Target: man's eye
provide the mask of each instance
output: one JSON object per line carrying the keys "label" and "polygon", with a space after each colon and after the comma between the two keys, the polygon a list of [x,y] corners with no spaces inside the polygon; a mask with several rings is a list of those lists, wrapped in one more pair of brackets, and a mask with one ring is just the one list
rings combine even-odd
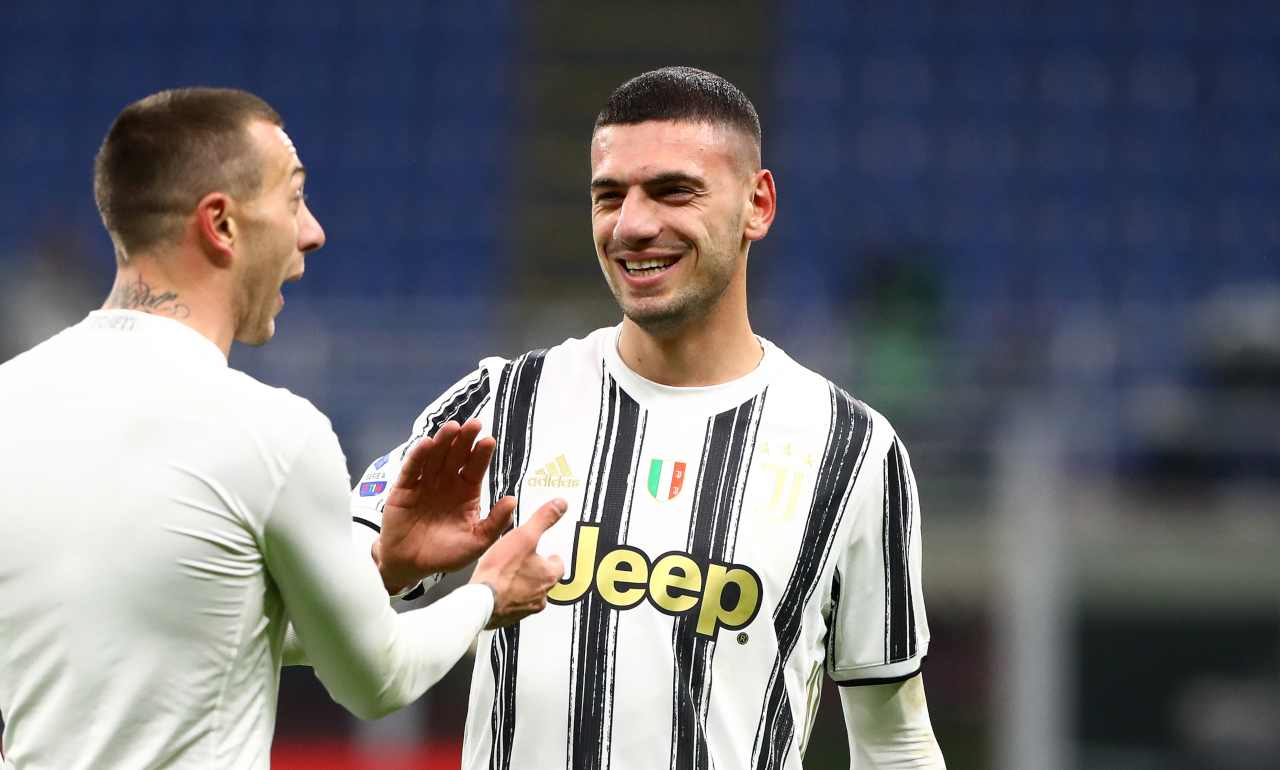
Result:
{"label": "man's eye", "polygon": [[596,194],[594,201],[597,203],[604,203],[617,200],[622,196],[615,192],[602,192]]}

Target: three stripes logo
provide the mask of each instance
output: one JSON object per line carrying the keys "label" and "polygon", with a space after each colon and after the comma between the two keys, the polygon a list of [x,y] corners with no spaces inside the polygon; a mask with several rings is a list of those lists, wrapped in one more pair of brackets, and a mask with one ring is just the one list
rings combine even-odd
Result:
{"label": "three stripes logo", "polygon": [[528,487],[562,489],[580,487],[582,482],[574,477],[564,454],[561,454],[551,462],[533,472],[527,482]]}
{"label": "three stripes logo", "polygon": [[647,489],[652,497],[660,501],[667,501],[676,498],[682,490],[686,476],[686,463],[682,462],[653,459],[650,464],[647,485]]}

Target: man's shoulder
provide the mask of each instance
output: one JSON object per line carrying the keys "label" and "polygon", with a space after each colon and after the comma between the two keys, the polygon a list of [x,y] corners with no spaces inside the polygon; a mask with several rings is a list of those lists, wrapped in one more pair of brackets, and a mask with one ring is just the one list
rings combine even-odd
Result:
{"label": "man's shoulder", "polygon": [[771,389],[778,389],[790,403],[794,403],[806,409],[816,417],[828,419],[833,409],[847,414],[855,421],[866,421],[877,444],[883,438],[892,439],[896,434],[892,425],[887,417],[840,383],[798,362],[777,346],[773,346],[778,361]]}
{"label": "man's shoulder", "polygon": [[225,372],[226,403],[233,413],[239,414],[252,424],[294,432],[313,430],[317,427],[330,425],[326,416],[309,400],[283,387],[269,385],[242,371],[228,368]]}
{"label": "man's shoulder", "polygon": [[616,327],[603,327],[581,337],[571,337],[548,347],[535,348],[510,356],[495,355],[482,358],[473,372],[454,386],[454,390],[465,386],[470,382],[483,379],[489,388],[497,388],[503,382],[509,383],[514,376],[526,376],[535,372],[540,376],[544,369],[558,370],[586,367],[593,371],[599,369],[604,353],[604,346],[610,343],[616,333]]}
{"label": "man's shoulder", "polygon": [[604,348],[616,335],[617,331],[616,327],[605,327],[595,330],[581,337],[570,337],[547,347],[534,348],[511,357],[494,356],[481,359],[480,368],[488,369],[491,373],[498,373],[506,368],[533,361],[545,361],[560,365],[567,363],[588,362],[597,362],[602,359]]}

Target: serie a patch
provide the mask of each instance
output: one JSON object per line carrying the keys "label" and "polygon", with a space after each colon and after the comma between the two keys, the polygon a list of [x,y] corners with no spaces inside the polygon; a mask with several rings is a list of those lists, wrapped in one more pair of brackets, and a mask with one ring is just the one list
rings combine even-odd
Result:
{"label": "serie a patch", "polygon": [[382,493],[385,489],[387,485],[387,481],[370,481],[359,484],[358,493],[361,497],[374,496]]}

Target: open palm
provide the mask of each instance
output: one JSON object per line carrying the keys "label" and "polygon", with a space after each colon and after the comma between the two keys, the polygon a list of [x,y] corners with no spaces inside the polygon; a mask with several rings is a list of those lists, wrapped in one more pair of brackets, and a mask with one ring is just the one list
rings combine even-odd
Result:
{"label": "open palm", "polygon": [[495,446],[491,436],[476,442],[482,424],[476,420],[471,420],[461,427],[455,422],[445,423],[433,437],[425,437],[409,451],[397,480],[386,498],[382,528],[373,554],[387,585],[407,586],[430,574],[457,570],[478,558],[508,526],[516,503],[515,497],[505,497],[497,502],[486,518],[479,517],[481,484]]}

